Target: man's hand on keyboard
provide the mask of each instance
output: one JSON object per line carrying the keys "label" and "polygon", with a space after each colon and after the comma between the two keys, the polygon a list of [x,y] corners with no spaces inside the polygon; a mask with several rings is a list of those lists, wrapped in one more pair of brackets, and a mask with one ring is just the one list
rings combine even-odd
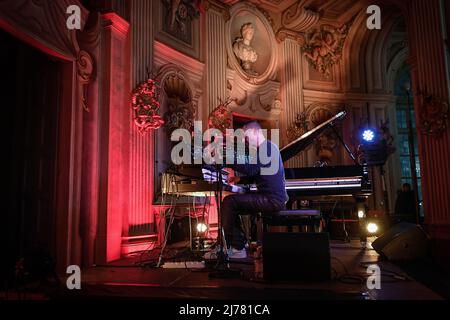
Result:
{"label": "man's hand on keyboard", "polygon": [[227,182],[230,184],[238,184],[240,180],[240,177],[234,176],[230,176],[232,177],[228,177]]}

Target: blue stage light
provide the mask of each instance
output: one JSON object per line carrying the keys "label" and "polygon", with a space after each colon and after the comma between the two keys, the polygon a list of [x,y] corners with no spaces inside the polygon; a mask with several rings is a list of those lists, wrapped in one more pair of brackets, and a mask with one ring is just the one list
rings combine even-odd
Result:
{"label": "blue stage light", "polygon": [[362,138],[365,142],[369,142],[369,143],[374,141],[375,137],[375,133],[374,131],[370,129],[367,129],[362,132]]}

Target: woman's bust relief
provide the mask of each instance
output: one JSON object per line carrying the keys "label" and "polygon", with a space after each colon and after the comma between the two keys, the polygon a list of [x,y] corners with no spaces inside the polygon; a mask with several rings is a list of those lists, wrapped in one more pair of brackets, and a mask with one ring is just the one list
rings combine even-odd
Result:
{"label": "woman's bust relief", "polygon": [[258,57],[255,49],[251,46],[251,42],[254,36],[255,31],[252,23],[245,23],[241,28],[241,37],[238,37],[234,42],[233,47],[233,51],[235,55],[241,62],[241,66],[245,72],[254,75],[258,74],[252,69],[252,64],[256,62]]}

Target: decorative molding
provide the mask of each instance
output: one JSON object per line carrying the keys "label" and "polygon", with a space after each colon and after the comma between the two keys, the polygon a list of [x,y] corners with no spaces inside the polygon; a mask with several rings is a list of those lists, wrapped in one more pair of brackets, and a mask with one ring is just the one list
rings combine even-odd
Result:
{"label": "decorative molding", "polygon": [[231,7],[227,4],[220,2],[216,0],[205,0],[204,5],[206,11],[213,10],[217,11],[218,12],[222,15],[224,22],[226,22],[231,18],[229,8]]}
{"label": "decorative molding", "polygon": [[298,2],[287,9],[283,12],[281,21],[283,28],[291,31],[300,33],[305,32],[315,25],[319,20],[321,16],[320,13],[304,8],[304,4],[302,1],[298,1]]}
{"label": "decorative molding", "polygon": [[[155,203],[160,202],[161,179],[156,178],[166,171],[172,163],[170,153],[173,144],[170,140],[170,136],[173,130],[177,126],[189,129],[196,116],[201,118],[203,94],[203,64],[199,63],[192,65],[190,59],[195,60],[186,56],[179,52],[175,55],[172,49],[161,43],[155,42],[154,58],[156,71],[156,79],[162,88],[160,99],[161,105],[161,113],[168,124],[159,130],[155,132],[152,143],[154,150],[154,165],[153,170],[154,182],[154,199]],[[184,61],[178,59],[184,57]]]}
{"label": "decorative molding", "polygon": [[[304,111],[298,113],[293,123],[289,126],[288,133],[289,141],[292,141],[298,138],[304,133],[309,130],[310,130],[324,122],[340,111],[342,111],[344,108],[342,104],[335,104],[320,102],[314,102],[309,105]],[[314,127],[310,127],[311,124]]]}
{"label": "decorative molding", "polygon": [[[66,28],[67,16],[66,10],[71,5],[76,5],[80,7],[81,11],[81,30],[82,32],[89,13],[82,5],[79,0],[39,1],[27,0],[5,0],[0,2],[0,21],[3,20],[3,24],[7,24],[12,30],[7,31],[14,31],[15,35],[21,34],[30,37],[50,50],[56,53],[67,60],[75,60],[79,50],[76,35],[78,30],[69,30]],[[29,43],[33,45],[37,43]]]}
{"label": "decorative molding", "polygon": [[[184,28],[183,27],[183,22],[187,22],[188,18],[192,20],[199,18],[200,14],[199,2],[193,4],[193,1],[185,0],[174,0],[176,1],[168,0],[162,0],[163,4],[167,7],[170,15],[169,20],[170,18],[170,26],[173,31],[182,32]],[[176,26],[177,30],[173,30]]]}
{"label": "decorative molding", "polygon": [[355,93],[351,92],[345,93],[339,93],[325,92],[318,90],[314,90],[304,89],[304,96],[306,100],[327,103],[331,101],[334,103],[340,103],[343,101],[349,101],[365,103],[365,102],[370,101],[382,104],[395,104],[397,99],[398,98],[390,94],[377,94]]}
{"label": "decorative molding", "polygon": [[[344,108],[343,105],[317,102],[316,102],[309,105],[305,110],[298,113],[294,121],[287,129],[287,136],[290,142],[291,142],[298,138],[308,131],[311,130],[327,120]],[[316,165],[321,166],[327,165],[335,155],[335,150],[338,145],[338,141],[333,132],[325,132],[316,138],[316,141],[313,146],[314,146],[317,159]]]}
{"label": "decorative molding", "polygon": [[302,1],[298,1],[298,3],[294,4],[288,8],[282,13],[281,20],[281,26],[276,33],[276,38],[278,42],[282,42],[288,37],[295,40],[302,46],[305,44],[305,38],[304,33],[312,27],[319,21],[321,16],[320,13],[304,8],[304,4],[302,4]]}
{"label": "decorative molding", "polygon": [[276,38],[279,43],[283,42],[286,38],[290,38],[298,42],[299,45],[302,46],[305,44],[305,39],[304,35],[288,29],[281,28],[277,31],[276,36]]}
{"label": "decorative molding", "polygon": [[[200,31],[201,25],[201,19],[199,14],[194,20],[189,17],[187,7],[195,7],[192,1],[186,0],[177,0],[173,1],[169,0],[159,1],[146,1],[150,4],[154,6],[153,13],[154,24],[152,32],[155,32],[157,40],[166,44],[179,51],[191,56],[196,59],[202,59],[201,45],[203,36]],[[171,15],[176,17],[174,27],[172,24]],[[181,13],[184,17],[182,20],[179,16],[180,14],[178,11],[183,8]],[[172,12],[171,7],[173,6],[176,11]]]}
{"label": "decorative molding", "polygon": [[164,79],[161,85],[163,91],[166,97],[167,105],[167,110],[164,115],[165,124],[169,138],[175,129],[185,129],[189,131],[192,131],[196,114],[196,106],[193,102],[192,93],[186,82],[185,77],[181,71],[182,70],[175,71],[164,75]]}
{"label": "decorative molding", "polygon": [[103,27],[109,27],[109,26],[115,29],[118,33],[124,37],[128,34],[130,27],[129,23],[121,17],[115,13],[104,13],[106,14],[102,14],[103,22],[102,20]]}
{"label": "decorative molding", "polygon": [[[237,75],[247,82],[256,85],[262,84],[276,78],[278,61],[277,47],[277,43],[273,29],[266,17],[254,4],[246,3],[238,3],[230,9],[231,18],[226,25],[225,45],[228,57],[228,66],[232,69],[236,71]],[[236,57],[233,48],[234,40],[239,34],[243,24],[252,23],[255,27],[255,33],[252,42],[252,46],[258,55],[258,60],[254,65],[255,74],[250,74],[242,69],[240,62]]]}
{"label": "decorative molding", "polygon": [[[282,64],[281,69],[283,76],[284,83],[282,93],[283,111],[280,115],[280,126],[284,132],[286,132],[298,114],[304,111],[304,89],[303,63],[301,55],[300,44],[296,41],[289,38],[280,44],[282,48],[281,54],[286,62]],[[306,153],[301,153],[289,160],[286,164],[289,167],[300,167],[308,165]],[[289,137],[283,133],[280,137],[283,145],[289,144]],[[285,63],[289,61],[291,63]]]}
{"label": "decorative molding", "polygon": [[297,139],[303,135],[304,133],[308,131],[308,123],[307,119],[306,110],[305,111],[299,112],[296,116],[295,120],[293,122],[288,128],[286,133],[288,138],[289,142],[291,142]]}
{"label": "decorative molding", "polygon": [[389,93],[393,94],[395,90],[395,81],[397,74],[400,69],[408,60],[409,52],[409,48],[405,48],[401,49],[394,57],[390,63],[387,69],[386,80],[386,92]]}
{"label": "decorative molding", "polygon": [[[156,15],[154,6],[152,1],[144,0],[130,0],[131,12],[130,12],[131,38],[131,58],[132,68],[131,73],[132,87],[136,86],[147,78],[148,74],[148,70],[153,70],[154,45],[154,41],[156,30],[156,19],[149,21],[148,17],[153,17]],[[142,41],[142,35],[145,35],[146,41]],[[136,137],[140,140],[140,135]]]}
{"label": "decorative molding", "polygon": [[281,112],[281,102],[279,98],[280,92],[280,83],[276,81],[269,81],[263,84],[253,84],[248,82],[236,75],[236,71],[229,69],[227,70],[228,90],[228,95],[232,101],[229,105],[229,110],[233,112],[255,118],[264,119],[277,119]]}
{"label": "decorative molding", "polygon": [[268,103],[264,103],[261,99],[262,98],[262,94],[258,94],[257,97],[259,104],[263,110],[268,111],[266,112],[271,112],[273,108],[275,110],[279,108],[280,104],[280,100],[276,99],[271,103],[273,104]]}
{"label": "decorative molding", "polygon": [[330,68],[339,63],[342,57],[342,52],[348,32],[353,21],[348,22],[350,23],[345,24],[339,28],[327,24],[321,25],[319,29],[315,29],[308,33],[306,37],[306,41],[302,49],[304,55],[309,63],[314,69],[327,76],[331,75]]}
{"label": "decorative molding", "polygon": [[[77,67],[78,95],[80,103],[85,111],[90,111],[87,102],[87,93],[88,87],[92,79],[95,68],[93,59],[89,52],[82,47],[83,38],[94,38],[94,41],[98,35],[98,28],[94,26],[92,30],[85,30],[85,24],[88,19],[89,11],[86,10],[78,0],[44,1],[22,0],[5,0],[0,2],[0,27],[11,33],[31,45],[48,54],[61,59],[75,62]],[[71,5],[76,5],[80,7],[81,11],[81,31],[66,29],[67,15],[66,10]],[[87,35],[93,31],[97,32],[97,36]]]}
{"label": "decorative molding", "polygon": [[[203,79],[203,75],[205,67],[204,63],[200,62],[192,57],[186,55],[159,41],[154,41],[154,63],[156,68],[161,68],[164,66],[171,64],[175,66],[181,67],[185,72],[189,74],[190,79],[199,85],[200,90],[200,84]],[[160,73],[160,70],[157,72]]]}
{"label": "decorative molding", "polygon": [[207,47],[209,48],[206,53],[206,87],[207,91],[205,112],[201,119],[207,122],[207,117],[210,113],[217,105],[220,100],[225,100],[227,96],[226,69],[227,53],[225,47],[225,43],[226,39],[225,35],[226,31],[226,24],[221,15],[221,13],[215,10],[208,10],[206,16],[206,35]]}
{"label": "decorative molding", "polygon": [[76,61],[77,63],[77,77],[79,84],[79,88],[80,92],[79,95],[82,105],[83,109],[89,113],[89,108],[87,102],[87,92],[88,86],[91,81],[92,75],[94,68],[94,62],[92,58],[86,51],[80,50]]}
{"label": "decorative molding", "polygon": [[[168,63],[163,65],[158,68],[157,74],[156,78],[159,83],[163,85],[169,77],[176,77],[183,80],[187,90],[189,91],[189,98],[193,98],[195,96],[199,83],[196,83],[196,80],[192,76],[193,74],[184,69],[182,66],[178,65],[173,62]],[[155,59],[157,55],[157,52],[155,52]]]}
{"label": "decorative molding", "polygon": [[[246,90],[244,90],[244,94],[240,98],[234,97],[232,100],[237,106],[241,107],[245,105],[248,99],[248,91]],[[230,92],[232,90],[232,86],[230,86],[229,88]],[[254,110],[254,108],[250,108],[253,110]],[[260,98],[259,101],[260,102],[261,102]]]}
{"label": "decorative molding", "polygon": [[275,23],[269,12],[260,7],[257,7],[258,10],[262,13],[263,13],[263,14],[271,26],[274,33],[275,31]]}
{"label": "decorative molding", "polygon": [[419,104],[420,130],[422,134],[431,136],[436,138],[441,137],[448,127],[449,107],[448,103],[445,100],[427,92],[427,88],[425,91],[418,90]]}
{"label": "decorative molding", "polygon": [[[169,137],[174,129],[181,128],[191,130],[198,114],[201,109],[199,106],[203,92],[201,89],[200,80],[196,79],[194,74],[173,63],[168,63],[158,68],[156,79],[161,86],[162,90],[162,96],[164,103],[164,120],[167,122],[165,126]],[[159,55],[155,50],[155,58]]]}
{"label": "decorative molding", "polygon": [[187,0],[161,0],[163,12],[162,13],[162,30],[179,41],[186,42],[190,35],[192,41],[192,33],[197,32],[194,29],[193,21],[199,19],[200,13],[199,2],[194,3],[193,1]]}
{"label": "decorative molding", "polygon": [[[83,32],[77,34],[79,47],[84,49],[78,52],[77,61],[77,77],[79,85],[79,98],[82,104],[83,109],[87,112],[89,112],[89,108],[87,104],[89,84],[93,81],[96,75],[96,64],[93,56],[88,52],[95,52],[100,44],[101,26],[104,21],[106,15],[101,15],[98,13],[92,13],[89,18],[88,22],[86,24]],[[110,21],[115,21],[114,17],[110,16]],[[124,21],[127,25],[129,24]]]}
{"label": "decorative molding", "polygon": [[[340,93],[343,89],[342,74],[343,64],[337,64],[331,67],[331,74],[328,76],[319,72],[308,62],[306,58],[302,56],[300,59],[303,65],[303,69],[304,89],[307,90],[322,92],[323,94],[327,94],[331,92],[336,93]],[[301,51],[299,48],[300,53],[301,55]]]}

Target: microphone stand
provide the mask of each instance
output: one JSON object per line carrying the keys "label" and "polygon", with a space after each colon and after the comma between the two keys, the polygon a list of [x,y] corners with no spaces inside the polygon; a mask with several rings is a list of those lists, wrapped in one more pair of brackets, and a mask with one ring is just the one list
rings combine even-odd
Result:
{"label": "microphone stand", "polygon": [[[343,145],[346,151],[354,163],[358,166],[360,165],[356,159],[356,158],[348,146],[345,142],[340,134],[337,130],[334,124],[332,124],[331,127],[333,131],[339,140]],[[346,243],[350,243],[350,238],[347,229],[346,230],[345,214],[344,209],[342,204],[341,206],[342,214],[342,225],[344,236],[344,240],[342,240]],[[342,198],[341,200],[341,204],[343,203]]]}
{"label": "microphone stand", "polygon": [[216,164],[216,198],[216,202],[218,217],[218,238],[217,242],[219,247],[217,254],[217,261],[213,271],[209,273],[209,278],[240,278],[240,270],[231,270],[229,263],[229,257],[228,257],[226,240],[222,224],[222,212],[221,207],[223,186],[222,177],[222,170],[223,166],[219,164]]}

